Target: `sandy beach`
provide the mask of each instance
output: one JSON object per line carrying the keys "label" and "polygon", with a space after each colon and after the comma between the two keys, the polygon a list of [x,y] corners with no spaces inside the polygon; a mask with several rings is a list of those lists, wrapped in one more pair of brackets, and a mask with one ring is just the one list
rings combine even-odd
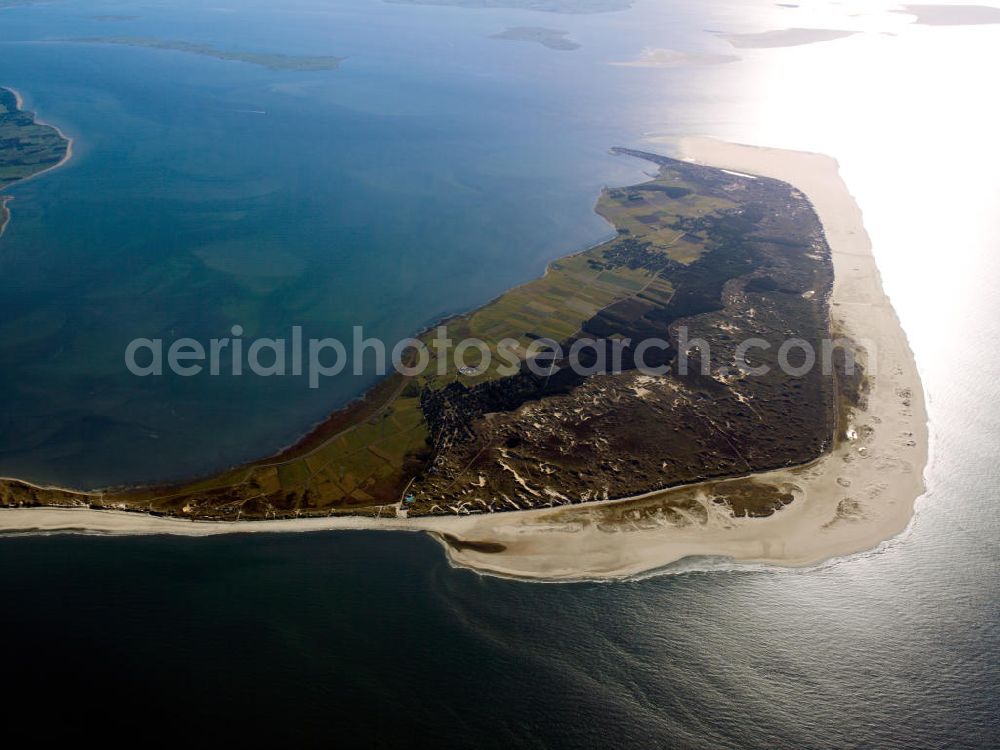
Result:
{"label": "sandy beach", "polygon": [[[72,159],[73,155],[74,139],[63,132],[61,128],[53,124],[41,120],[36,117],[35,120],[36,124],[46,126],[55,130],[59,136],[67,142],[66,152],[61,160],[55,164],[28,177],[13,183],[18,185],[24,183],[63,166]],[[16,89],[4,86],[14,95],[19,110],[24,110],[24,100],[22,94]]]}
{"label": "sandy beach", "polygon": [[[817,210],[832,250],[835,278],[830,306],[834,328],[856,340],[874,343],[874,360],[865,364],[870,388],[865,409],[853,415],[851,439],[840,443],[833,452],[804,467],[761,473],[754,478],[787,487],[796,500],[767,518],[735,518],[711,502],[709,483],[610,502],[498,514],[455,517],[374,519],[354,517],[224,523],[195,522],[123,512],[57,509],[0,509],[0,529],[7,532],[207,535],[233,533],[370,529],[435,532],[453,564],[486,573],[535,580],[627,579],[695,555],[780,566],[806,566],[873,548],[904,531],[912,518],[914,503],[924,490],[923,474],[928,452],[927,416],[920,380],[906,337],[884,291],[858,206],[840,177],[836,160],[821,155],[738,145],[694,137],[681,142],[681,157],[716,167],[785,180],[804,192]],[[608,513],[641,504],[654,505],[680,492],[694,494],[707,511],[707,520],[692,519],[682,524],[647,516],[632,522],[626,513]],[[442,537],[446,534],[474,545],[449,544]]]}

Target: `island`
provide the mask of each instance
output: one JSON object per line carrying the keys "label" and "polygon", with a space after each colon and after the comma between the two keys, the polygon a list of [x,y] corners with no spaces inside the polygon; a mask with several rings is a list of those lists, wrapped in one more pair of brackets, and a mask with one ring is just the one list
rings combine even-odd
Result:
{"label": "island", "polygon": [[[616,230],[613,239],[551,263],[545,275],[443,324],[452,339],[477,337],[495,354],[510,346],[521,365],[508,373],[504,356],[458,366],[445,357],[415,375],[392,374],[280,454],[189,483],[86,491],[40,486],[13,478],[0,480],[0,530],[88,530],[112,533],[175,533],[199,535],[233,532],[364,528],[426,531],[439,539],[453,563],[500,575],[555,580],[631,576],[697,554],[796,566],[868,548],[904,529],[920,492],[927,453],[926,415],[920,381],[904,335],[883,292],[856,206],[828,158],[689,138],[679,145],[686,160],[620,147],[613,152],[655,165],[657,175],[645,183],[604,189],[595,208]],[[741,350],[741,342],[792,340],[823,350],[825,341],[847,343],[831,350],[830,369],[788,367],[778,346]],[[554,343],[565,353],[582,341],[592,342],[575,368],[548,352]],[[433,357],[436,328],[418,335]],[[586,366],[616,355],[619,365],[611,370]],[[652,340],[663,344],[641,357],[637,343]]]}
{"label": "island", "polygon": [[[451,339],[479,338],[490,348],[491,366],[480,373],[474,351],[460,370],[449,357],[411,378],[395,373],[281,455],[183,486],[116,489],[81,498],[88,506],[143,510],[200,519],[235,520],[359,513],[379,516],[490,513],[629,497],[670,487],[807,463],[832,448],[846,407],[859,403],[864,373],[825,378],[817,368],[801,376],[785,375],[777,365],[777,346],[753,354],[753,365],[771,367],[766,376],[748,377],[731,367],[738,342],[755,337],[776,341],[792,334],[819,347],[831,335],[827,304],[833,277],[829,248],[815,212],[800,191],[778,181],[735,174],[645,152],[615,149],[621,155],[645,160],[659,168],[657,178],[642,184],[605,190],[595,209],[617,229],[613,240],[552,263],[544,276],[444,324]],[[621,373],[585,375],[561,361],[540,375],[528,367],[534,342],[558,342],[566,353],[586,338],[608,351],[587,350],[591,359],[612,356],[615,343],[637,342],[617,349]],[[739,515],[767,516],[789,499],[787,492],[758,488],[727,501]],[[711,362],[679,375],[680,336],[710,343]],[[658,338],[669,344],[643,353],[645,365],[672,371],[652,376],[639,367],[637,343]],[[47,502],[33,493],[21,497],[9,486],[1,493],[5,504]],[[523,363],[513,375],[503,373],[502,341]],[[421,337],[434,357],[433,329]]]}
{"label": "island", "polygon": [[553,50],[564,51],[570,51],[580,48],[579,44],[567,38],[569,32],[540,27],[509,27],[504,31],[491,35],[490,38],[500,40],[534,42]]}
{"label": "island", "polygon": [[942,26],[986,25],[1000,23],[1000,8],[994,6],[972,5],[911,4],[910,4],[906,4],[891,12],[913,15],[917,16],[915,23],[925,25]]}
{"label": "island", "polygon": [[671,68],[689,65],[716,65],[736,62],[740,60],[739,56],[724,54],[701,54],[663,48],[645,48],[638,57],[630,60],[608,62],[612,66],[643,68]]}
{"label": "island", "polygon": [[154,38],[114,36],[116,37],[84,37],[67,40],[75,43],[120,45],[181,52],[215,58],[220,60],[242,62],[260,66],[277,71],[325,71],[337,69],[344,58],[332,56],[316,55],[290,55],[286,54],[225,50],[206,44],[184,41],[163,40]]}
{"label": "island", "polygon": [[736,48],[759,49],[789,47],[813,44],[841,39],[855,35],[860,32],[849,30],[826,29],[816,28],[791,28],[752,33],[724,34],[720,35]]}
{"label": "island", "polygon": [[569,14],[584,14],[614,12],[629,9],[635,0],[384,0],[387,2],[399,4],[448,6],[471,9],[510,9]]}
{"label": "island", "polygon": [[[23,109],[20,97],[15,90],[0,87],[0,193],[12,185],[61,166],[72,157],[72,142],[56,127],[36,121],[35,115]],[[10,211],[7,205],[12,196],[0,194],[0,237],[5,230],[10,219]]]}

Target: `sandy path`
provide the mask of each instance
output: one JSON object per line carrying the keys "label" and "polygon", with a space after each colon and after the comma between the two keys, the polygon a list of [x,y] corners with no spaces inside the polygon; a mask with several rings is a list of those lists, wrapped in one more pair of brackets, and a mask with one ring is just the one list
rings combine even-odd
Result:
{"label": "sandy path", "polygon": [[777,178],[795,185],[809,197],[818,212],[832,250],[835,276],[831,310],[836,327],[855,338],[876,344],[867,410],[857,415],[854,426],[860,436],[805,468],[759,473],[761,479],[794,486],[795,502],[766,519],[735,519],[712,506],[707,522],[677,526],[670,523],[610,526],[595,522],[607,503],[457,518],[407,519],[348,518],[226,523],[201,523],[106,511],[33,509],[0,511],[0,529],[15,531],[90,531],[108,533],[166,533],[195,535],[240,532],[317,531],[333,529],[420,530],[451,534],[462,539],[503,544],[503,553],[446,548],[452,563],[494,574],[533,579],[562,580],[627,577],[654,570],[689,556],[716,556],[775,565],[802,566],[869,549],[905,530],[911,518],[915,501],[922,493],[928,441],[924,398],[916,366],[900,324],[884,292],[859,209],[839,175],[836,161],[822,155],[749,147],[693,137],[682,142],[683,156],[716,167]]}

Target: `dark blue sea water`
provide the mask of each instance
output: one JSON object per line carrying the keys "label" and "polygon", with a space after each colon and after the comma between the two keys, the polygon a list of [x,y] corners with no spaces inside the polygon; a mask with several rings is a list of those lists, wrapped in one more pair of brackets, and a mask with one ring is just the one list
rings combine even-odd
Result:
{"label": "dark blue sea water", "polygon": [[[638,179],[644,166],[607,155],[612,144],[671,149],[649,137],[696,132],[834,154],[863,209],[887,287],[913,344],[929,398],[934,452],[913,526],[881,549],[806,571],[734,569],[722,560],[692,560],[642,580],[602,584],[529,585],[450,569],[436,543],[422,536],[355,532],[194,539],[61,536],[0,539],[4,735],[223,741],[398,746],[777,748],[968,748],[1000,746],[1000,530],[997,302],[998,113],[984,93],[983,72],[997,68],[997,28],[915,28],[898,14],[830,6],[644,0],[625,13],[580,15],[348,2],[99,3],[69,0],[0,10],[0,84],[20,89],[30,107],[77,139],[69,166],[12,190],[13,221],[0,243],[0,473],[87,486],[205,472],[283,446],[367,383],[344,377],[315,392],[293,378],[134,379],[122,367],[123,344],[133,336],[218,336],[237,322],[253,334],[279,334],[295,323],[335,336],[357,323],[384,337],[404,336],[444,314],[471,307],[540,272],[548,260],[602,238],[608,228],[590,211],[601,185]],[[611,67],[652,47],[709,55],[734,51],[710,31],[758,31],[794,26],[860,29],[850,40],[785,49],[739,51],[739,63],[661,68]],[[198,41],[234,49],[348,57],[336,72],[286,72],[173,52],[54,42],[73,37],[129,35]],[[566,29],[582,48],[568,53],[486,37],[511,25]]]}

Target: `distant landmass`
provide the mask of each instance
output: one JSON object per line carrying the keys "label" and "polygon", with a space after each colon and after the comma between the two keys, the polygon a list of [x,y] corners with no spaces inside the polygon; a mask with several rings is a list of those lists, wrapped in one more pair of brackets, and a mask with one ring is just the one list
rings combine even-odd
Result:
{"label": "distant landmass", "polygon": [[633,6],[633,0],[384,0],[388,2],[398,4],[450,6],[475,9],[494,8],[519,9],[554,13],[581,14],[611,12],[625,10]]}
{"label": "distant landmass", "polygon": [[951,25],[979,25],[1000,23],[1000,8],[991,6],[973,5],[959,5],[907,4],[894,12],[917,15],[917,24],[942,26]]}
{"label": "distant landmass", "polygon": [[850,36],[860,32],[849,30],[803,28],[791,28],[753,33],[723,34],[724,38],[737,48],[773,48],[797,46],[836,40]]}
{"label": "distant landmass", "polygon": [[117,37],[89,37],[66,40],[77,43],[110,44],[176,51],[216,58],[222,60],[243,62],[281,71],[316,71],[336,69],[345,58],[330,56],[304,56],[269,53],[223,50],[207,44],[182,41],[161,40],[153,38],[115,36]]}
{"label": "distant landmass", "polygon": [[539,27],[512,27],[490,36],[494,39],[514,41],[534,42],[551,49],[563,51],[570,51],[580,48],[579,44],[567,38],[568,32]]}
{"label": "distant landmass", "polygon": [[[55,127],[36,122],[34,113],[23,111],[16,91],[0,87],[0,191],[13,184],[55,167],[64,162],[71,153],[69,140]],[[10,196],[0,196],[0,235],[5,229],[10,217],[6,204],[10,200]]]}

